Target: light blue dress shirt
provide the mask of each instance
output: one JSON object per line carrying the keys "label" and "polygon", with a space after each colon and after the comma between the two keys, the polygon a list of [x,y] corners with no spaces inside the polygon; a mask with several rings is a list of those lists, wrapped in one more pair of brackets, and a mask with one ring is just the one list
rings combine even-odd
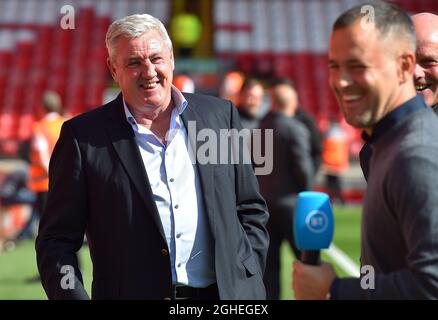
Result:
{"label": "light blue dress shirt", "polygon": [[154,200],[160,216],[170,254],[173,285],[186,285],[199,288],[205,287],[216,282],[214,263],[214,249],[211,234],[203,204],[202,193],[196,164],[192,163],[190,156],[191,149],[186,129],[180,116],[187,106],[187,101],[178,89],[172,86],[172,99],[175,106],[172,111],[166,146],[148,129],[138,124],[135,120],[124,101],[124,108],[127,120],[132,126],[140,152],[150,183]]}

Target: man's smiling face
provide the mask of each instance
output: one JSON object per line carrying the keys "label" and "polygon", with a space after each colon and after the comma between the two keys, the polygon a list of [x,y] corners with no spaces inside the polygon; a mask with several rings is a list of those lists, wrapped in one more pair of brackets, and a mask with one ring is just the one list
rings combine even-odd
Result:
{"label": "man's smiling face", "polygon": [[425,13],[414,15],[412,18],[416,31],[417,41],[417,47],[416,52],[417,62],[414,79],[417,92],[423,95],[427,105],[432,106],[438,104],[438,16],[436,15]]}
{"label": "man's smiling face", "polygon": [[174,63],[172,49],[167,46],[165,42],[157,31],[149,31],[138,37],[133,39],[122,37],[116,41],[114,60],[108,62],[113,77],[122,90],[123,96],[129,107],[134,109],[140,113],[149,112],[156,109],[164,109],[169,105],[171,97],[171,86],[173,77]]}

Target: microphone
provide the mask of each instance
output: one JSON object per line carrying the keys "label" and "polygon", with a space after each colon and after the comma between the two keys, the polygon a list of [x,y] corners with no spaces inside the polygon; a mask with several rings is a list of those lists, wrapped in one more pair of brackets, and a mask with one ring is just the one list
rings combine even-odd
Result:
{"label": "microphone", "polygon": [[301,257],[301,261],[306,264],[313,265],[318,265],[320,262],[320,250],[329,247],[333,237],[334,230],[333,211],[330,203],[328,194],[320,192],[307,191],[305,192],[300,192],[297,199],[293,224],[295,243],[298,249],[302,251]]}

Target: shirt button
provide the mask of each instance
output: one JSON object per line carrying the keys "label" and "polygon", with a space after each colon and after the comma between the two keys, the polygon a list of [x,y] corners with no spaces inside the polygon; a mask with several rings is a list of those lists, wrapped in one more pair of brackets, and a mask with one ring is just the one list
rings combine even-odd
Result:
{"label": "shirt button", "polygon": [[176,238],[180,238],[181,237],[181,233],[180,233],[176,235]]}
{"label": "shirt button", "polygon": [[178,263],[177,267],[179,267],[177,268],[181,267],[181,263]]}
{"label": "shirt button", "polygon": [[180,208],[179,207],[179,205],[177,204],[173,207],[176,209]]}
{"label": "shirt button", "polygon": [[174,178],[172,178],[171,177],[170,182],[174,182]]}
{"label": "shirt button", "polygon": [[168,255],[168,251],[166,249],[162,249],[161,251],[162,255],[167,256]]}

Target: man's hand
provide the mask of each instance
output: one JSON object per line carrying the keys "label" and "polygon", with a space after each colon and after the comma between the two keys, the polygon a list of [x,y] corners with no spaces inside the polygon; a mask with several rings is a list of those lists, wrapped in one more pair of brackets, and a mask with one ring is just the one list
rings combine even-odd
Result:
{"label": "man's hand", "polygon": [[295,298],[298,300],[320,300],[327,299],[331,284],[336,277],[336,274],[331,264],[325,263],[324,262],[317,266],[307,265],[295,260],[293,264],[293,275],[292,273],[293,281],[292,286],[295,293]]}

